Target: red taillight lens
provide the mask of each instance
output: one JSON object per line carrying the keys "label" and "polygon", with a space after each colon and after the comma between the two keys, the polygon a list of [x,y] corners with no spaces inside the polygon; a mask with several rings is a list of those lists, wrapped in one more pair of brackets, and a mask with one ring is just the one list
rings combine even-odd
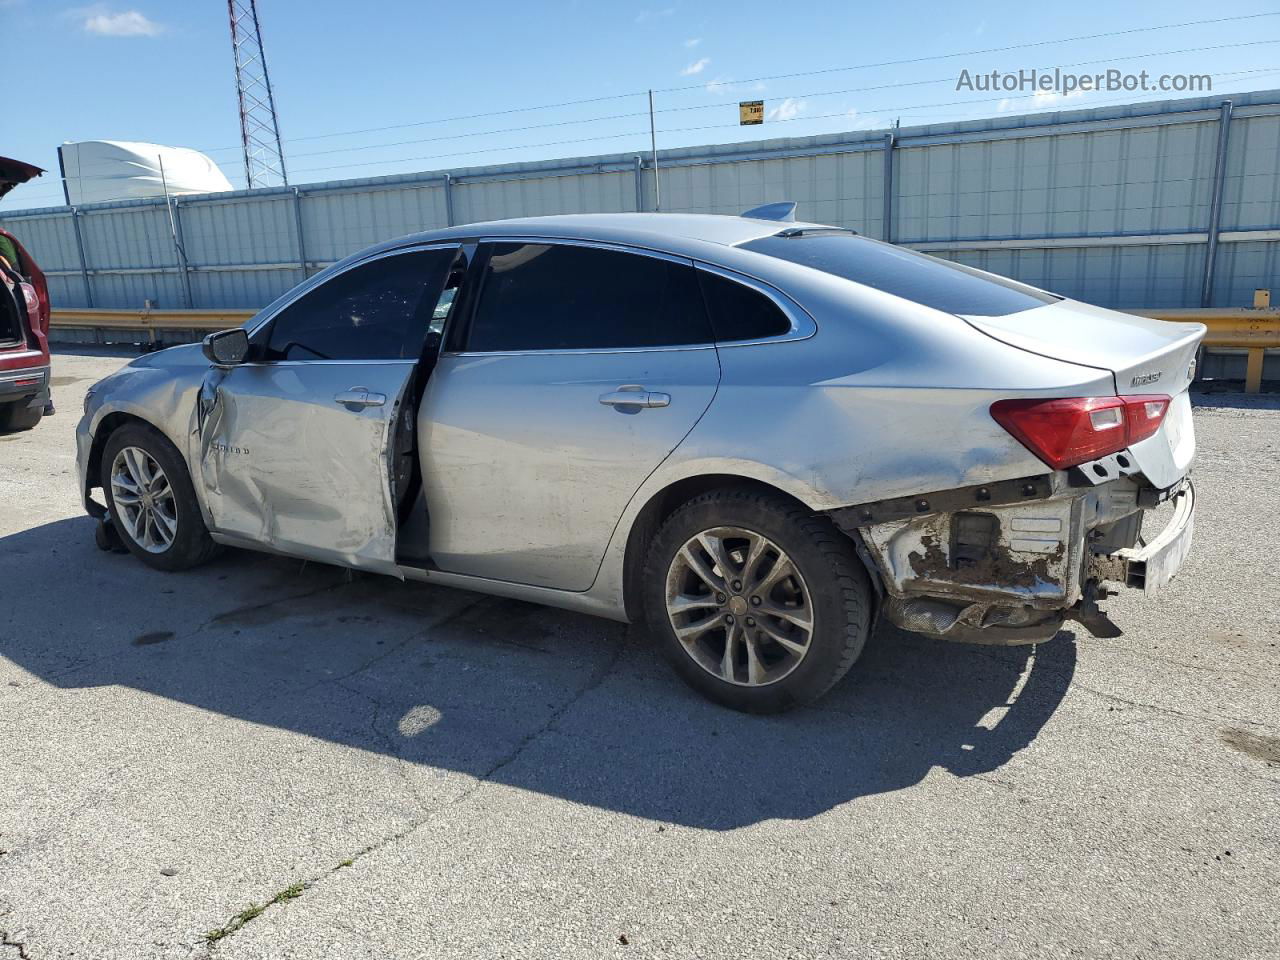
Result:
{"label": "red taillight lens", "polygon": [[1025,446],[1054,469],[1063,469],[1117,452],[1154,434],[1159,428],[1169,405],[1169,398],[1162,396],[1134,396],[1130,397],[1029,399],[998,400],[990,409],[992,417]]}
{"label": "red taillight lens", "polygon": [[1128,431],[1127,444],[1132,445],[1155,434],[1159,429],[1170,405],[1170,397],[1157,395],[1129,396],[1125,398]]}

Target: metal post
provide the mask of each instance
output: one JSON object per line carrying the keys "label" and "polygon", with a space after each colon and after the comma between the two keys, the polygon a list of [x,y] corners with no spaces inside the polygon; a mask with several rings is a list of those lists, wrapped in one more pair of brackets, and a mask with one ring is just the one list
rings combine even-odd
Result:
{"label": "metal post", "polygon": [[643,161],[640,155],[636,155],[634,159],[635,161],[634,173],[635,187],[635,209],[637,213],[643,211]]}
{"label": "metal post", "polygon": [[296,186],[292,188],[294,200],[293,207],[295,222],[298,258],[304,280],[309,277],[301,205],[301,190]]}
{"label": "metal post", "polygon": [[83,238],[79,222],[80,213],[77,207],[72,206],[71,211],[73,229],[75,236],[81,275],[84,288],[85,301],[88,308],[94,307],[92,288],[88,271]]}
{"label": "metal post", "polygon": [[650,89],[648,93],[649,103],[649,113],[651,132],[651,146],[655,197],[654,206],[655,211],[661,211],[660,186],[658,164],[658,155],[656,147],[656,135],[654,115],[653,93]]}
{"label": "metal post", "polygon": [[451,175],[446,173],[443,178],[442,189],[443,187],[444,195],[446,218],[446,226],[453,226],[455,222],[452,192],[452,185],[453,181]]}
{"label": "metal post", "polygon": [[895,135],[892,131],[884,135],[883,201],[882,226],[882,239],[886,242],[893,243],[893,161],[895,141]]}
{"label": "metal post", "polygon": [[1221,105],[1221,114],[1208,228],[1208,239],[1201,294],[1201,307],[1208,307],[1211,303],[1216,256],[1218,246],[1230,127],[1232,112],[1232,101],[1224,100]]}
{"label": "metal post", "polygon": [[184,301],[187,308],[193,307],[188,266],[183,243],[181,237],[178,217],[175,209],[176,205],[169,195],[167,188],[167,181],[162,156],[157,156],[166,206],[169,217],[171,229],[171,235],[177,255],[184,295]]}

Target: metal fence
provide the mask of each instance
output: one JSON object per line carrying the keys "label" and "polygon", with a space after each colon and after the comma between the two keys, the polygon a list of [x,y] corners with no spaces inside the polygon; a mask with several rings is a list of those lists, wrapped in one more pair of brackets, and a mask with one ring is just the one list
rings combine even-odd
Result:
{"label": "metal fence", "polygon": [[[663,211],[733,214],[767,201],[796,199],[800,219],[840,225],[1020,279],[1088,302],[1123,308],[1249,306],[1255,290],[1280,284],[1280,90],[1222,96],[823,136],[660,151],[658,163]],[[323,266],[378,240],[446,225],[517,216],[654,209],[651,159],[627,154],[466,169],[179,198],[173,202],[173,224],[163,199],[7,212],[0,222],[22,239],[47,272],[55,307],[255,308],[261,306]]]}

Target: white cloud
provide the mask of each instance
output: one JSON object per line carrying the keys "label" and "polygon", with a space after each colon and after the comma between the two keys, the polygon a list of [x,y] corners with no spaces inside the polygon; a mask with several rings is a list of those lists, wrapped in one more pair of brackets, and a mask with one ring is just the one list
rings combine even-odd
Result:
{"label": "white cloud", "polygon": [[651,19],[661,17],[671,17],[675,12],[675,7],[667,7],[660,9],[644,9],[639,12],[635,18],[635,23],[643,23]]}
{"label": "white cloud", "polygon": [[143,36],[156,36],[163,32],[164,27],[137,10],[112,11],[101,5],[69,11],[71,16],[80,21],[82,29],[93,34],[116,37]]}
{"label": "white cloud", "polygon": [[686,76],[696,75],[702,72],[711,62],[710,58],[704,57],[692,62],[681,71],[681,75]]}
{"label": "white cloud", "polygon": [[730,78],[716,77],[705,84],[706,92],[719,95],[724,93],[733,82]]}
{"label": "white cloud", "polygon": [[1061,101],[1080,98],[1085,95],[1085,91],[1077,89],[1064,95],[1051,91],[1037,91],[1032,95],[1031,103],[1032,109],[1042,109],[1053,105]]}
{"label": "white cloud", "polygon": [[788,97],[767,112],[766,120],[790,120],[795,118],[807,108],[807,102],[802,99],[798,99]]}
{"label": "white cloud", "polygon": [[698,47],[702,42],[702,38],[692,38],[684,40],[683,44],[686,49],[692,49]]}

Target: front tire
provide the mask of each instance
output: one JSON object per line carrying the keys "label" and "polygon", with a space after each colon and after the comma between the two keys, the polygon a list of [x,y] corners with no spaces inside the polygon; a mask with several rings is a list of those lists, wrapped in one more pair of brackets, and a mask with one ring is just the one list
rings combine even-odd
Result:
{"label": "front tire", "polygon": [[682,678],[706,697],[734,709],[755,713],[774,713],[817,700],[845,675],[861,653],[869,631],[871,604],[869,578],[851,543],[830,521],[779,495],[744,487],[713,490],[682,505],[665,521],[650,546],[644,574],[643,603],[645,618],[664,652]]}
{"label": "front tire", "polygon": [[41,407],[32,408],[26,405],[30,402],[23,400],[0,404],[0,430],[7,431],[23,431],[32,429],[41,421],[44,411]]}
{"label": "front tire", "polygon": [[124,546],[136,557],[151,567],[167,571],[183,570],[202,564],[218,552],[204,523],[188,470],[179,452],[168,439],[151,427],[141,424],[129,424],[113,432],[106,442],[101,461],[101,485],[106,495],[111,521]]}

